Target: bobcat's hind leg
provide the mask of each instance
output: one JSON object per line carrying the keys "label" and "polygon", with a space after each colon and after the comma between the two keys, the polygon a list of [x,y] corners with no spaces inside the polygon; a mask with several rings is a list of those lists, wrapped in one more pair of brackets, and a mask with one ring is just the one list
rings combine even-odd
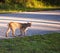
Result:
{"label": "bobcat's hind leg", "polygon": [[8,33],[10,32],[10,28],[8,27],[6,34],[6,37],[8,37]]}

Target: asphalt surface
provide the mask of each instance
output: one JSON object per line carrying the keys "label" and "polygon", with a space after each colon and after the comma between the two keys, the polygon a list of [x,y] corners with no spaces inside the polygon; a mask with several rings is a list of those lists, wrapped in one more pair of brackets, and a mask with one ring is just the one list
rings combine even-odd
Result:
{"label": "asphalt surface", "polygon": [[[20,22],[24,23],[27,22],[31,22],[32,24],[32,26],[28,28],[27,33],[26,31],[26,35],[30,35],[41,34],[51,33],[56,32],[54,33],[59,32],[60,34],[60,11],[41,11],[39,12],[20,12],[16,13],[4,14],[0,14],[0,38],[4,38],[3,37],[5,38],[6,31],[8,27],[8,23],[11,22]],[[18,36],[20,34],[18,29],[17,31],[16,29],[16,35]],[[10,31],[9,36],[10,38],[12,35]]]}

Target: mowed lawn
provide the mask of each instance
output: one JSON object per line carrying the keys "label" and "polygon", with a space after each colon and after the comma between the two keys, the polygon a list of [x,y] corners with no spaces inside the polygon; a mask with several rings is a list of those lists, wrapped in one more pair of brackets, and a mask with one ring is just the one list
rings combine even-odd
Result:
{"label": "mowed lawn", "polygon": [[28,36],[22,37],[18,37],[10,39],[0,39],[0,53],[60,53],[60,33],[54,33],[50,34],[38,35]]}

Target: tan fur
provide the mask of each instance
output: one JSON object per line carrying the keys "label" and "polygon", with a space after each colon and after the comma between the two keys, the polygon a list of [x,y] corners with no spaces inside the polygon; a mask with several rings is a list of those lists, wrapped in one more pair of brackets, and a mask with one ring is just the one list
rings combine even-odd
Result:
{"label": "tan fur", "polygon": [[15,22],[11,22],[8,24],[8,28],[6,33],[6,37],[7,37],[9,32],[11,31],[9,30],[12,30],[12,34],[14,37],[15,33],[15,31],[18,27],[20,30],[21,35],[23,35],[24,34],[25,36],[25,31],[27,27],[31,27],[31,23],[21,23]]}

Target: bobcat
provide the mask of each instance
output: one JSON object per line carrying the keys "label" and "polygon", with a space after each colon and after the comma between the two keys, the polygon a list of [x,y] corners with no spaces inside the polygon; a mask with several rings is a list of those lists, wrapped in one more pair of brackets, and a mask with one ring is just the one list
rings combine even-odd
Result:
{"label": "bobcat", "polygon": [[25,35],[25,32],[27,27],[31,27],[31,23],[21,23],[15,22],[11,22],[8,24],[8,28],[6,33],[6,37],[8,37],[8,32],[9,34],[10,30],[12,30],[12,34],[14,37],[15,33],[15,30],[18,28],[19,29],[21,34],[19,35]]}

